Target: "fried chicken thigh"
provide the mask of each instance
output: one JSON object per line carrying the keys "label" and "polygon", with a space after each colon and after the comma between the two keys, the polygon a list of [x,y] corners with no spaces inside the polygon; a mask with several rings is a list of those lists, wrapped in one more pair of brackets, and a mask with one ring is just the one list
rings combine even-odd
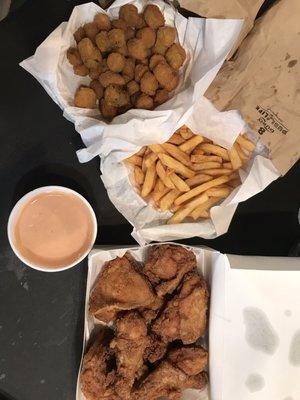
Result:
{"label": "fried chicken thigh", "polygon": [[130,393],[135,379],[143,365],[143,358],[144,352],[149,343],[149,339],[147,335],[147,327],[145,321],[137,312],[132,311],[127,313],[123,316],[117,319],[116,324],[116,335],[109,346],[115,351],[117,367],[115,386],[116,391],[122,399],[130,399]]}
{"label": "fried chicken thigh", "polygon": [[165,309],[152,326],[152,331],[165,342],[170,342],[179,339],[185,344],[189,344],[194,342],[205,333],[207,320],[208,292],[205,281],[196,274],[188,274],[184,279],[181,287],[176,295],[167,304]]}
{"label": "fried chicken thigh", "polygon": [[[133,399],[138,400],[156,400],[163,397],[172,400],[180,400],[181,398],[182,390],[189,388],[202,389],[207,385],[207,374],[203,370],[207,364],[203,361],[204,355],[204,350],[199,351],[197,347],[192,348],[182,348],[170,354],[166,360],[162,361],[160,365],[152,372],[147,377],[141,384],[139,388],[133,393]],[[181,362],[181,358],[187,361],[185,364]],[[180,350],[181,354],[180,357],[178,351]],[[191,367],[196,364],[195,368]]]}
{"label": "fried chicken thigh", "polygon": [[196,258],[194,253],[183,247],[171,245],[159,245],[151,248],[144,270],[145,274],[155,288],[158,296],[161,297],[168,293],[171,294],[179,284],[186,273],[196,269]]}
{"label": "fried chicken thigh", "polygon": [[80,380],[81,382],[81,389],[87,400],[119,400],[120,398],[115,392],[113,388],[113,384],[115,377],[115,373],[113,370],[109,371],[109,363],[112,356],[112,351],[108,348],[100,344],[102,337],[96,340],[84,357]]}
{"label": "fried chicken thigh", "polygon": [[90,297],[90,313],[103,322],[108,322],[115,319],[119,311],[130,310],[140,307],[146,307],[155,303],[156,297],[148,281],[137,269],[133,262],[125,256],[112,260],[106,264],[99,276]]}

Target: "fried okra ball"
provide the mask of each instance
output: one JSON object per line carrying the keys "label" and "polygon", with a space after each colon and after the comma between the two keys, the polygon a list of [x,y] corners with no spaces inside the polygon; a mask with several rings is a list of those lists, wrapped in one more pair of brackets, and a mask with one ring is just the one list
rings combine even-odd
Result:
{"label": "fried okra ball", "polygon": [[129,56],[135,59],[141,60],[147,57],[147,49],[144,43],[141,39],[134,38],[129,40],[128,39],[127,45]]}
{"label": "fried okra ball", "polygon": [[136,34],[136,38],[141,39],[143,42],[146,48],[150,48],[154,46],[156,39],[156,34],[155,30],[149,27],[145,27],[140,29],[139,29]]}
{"label": "fried okra ball", "polygon": [[105,31],[101,31],[96,35],[95,40],[97,46],[99,50],[103,53],[110,51],[111,47],[110,42],[108,37],[108,33]]}
{"label": "fried okra ball", "polygon": [[162,26],[164,27],[160,27],[157,32],[157,41],[158,41],[163,45],[167,47],[169,47],[174,43],[176,36],[176,29],[172,27],[166,26]]}
{"label": "fried okra ball", "polygon": [[179,82],[179,76],[178,72],[173,69],[166,63],[160,63],[154,68],[153,72],[156,78],[161,86],[168,91],[170,91],[174,90],[177,86]]}
{"label": "fried okra ball", "polygon": [[156,29],[162,26],[164,26],[165,22],[164,16],[163,15],[158,6],[151,4],[146,6],[143,15],[145,21],[148,26],[154,29]]}
{"label": "fried okra ball", "polygon": [[89,73],[89,69],[83,64],[79,65],[73,66],[73,70],[75,75],[83,76],[87,76]]}
{"label": "fried okra ball", "polygon": [[110,85],[121,85],[119,86],[125,85],[125,81],[123,76],[117,73],[111,71],[107,71],[99,75],[99,81],[103,87],[106,87]]}
{"label": "fried okra ball", "polygon": [[137,98],[135,102],[135,107],[139,109],[143,109],[152,110],[154,106],[154,103],[152,97],[144,93],[141,93]]}
{"label": "fried okra ball", "polygon": [[110,30],[108,33],[108,37],[110,44],[111,48],[114,49],[120,48],[126,44],[125,35],[125,33],[123,29],[115,29],[117,28]]}
{"label": "fried okra ball", "polygon": [[112,20],[112,22],[111,23],[113,28],[121,29],[125,31],[127,29],[127,25],[125,21],[121,19],[115,19],[117,20]]}
{"label": "fried okra ball", "polygon": [[85,23],[87,24],[83,25],[83,28],[85,32],[86,38],[87,36],[90,40],[94,42],[95,40],[95,38],[99,31],[99,29],[96,23],[95,22],[91,22],[89,23]]}
{"label": "fried okra ball", "polygon": [[117,114],[117,108],[113,106],[109,106],[103,99],[100,100],[99,109],[103,117],[104,118],[110,120],[114,118]]}
{"label": "fried okra ball", "polygon": [[154,98],[154,102],[155,106],[161,105],[162,104],[166,102],[169,98],[169,92],[167,90],[163,89],[159,90],[157,90],[157,91]]}
{"label": "fried okra ball", "polygon": [[124,106],[130,102],[130,100],[128,92],[121,87],[117,85],[109,85],[105,90],[104,94],[104,98],[105,102],[108,106],[119,107],[120,107]]}
{"label": "fried okra ball", "polygon": [[165,57],[159,54],[154,54],[151,58],[149,63],[149,67],[151,71],[152,70],[154,69],[157,64],[158,66],[158,64],[163,62],[166,63],[166,61]]}
{"label": "fried okra ball", "polygon": [[85,108],[89,108],[91,109],[96,108],[97,97],[96,94],[93,89],[85,86],[80,86],[75,93],[74,104],[76,107]]}
{"label": "fried okra ball", "polygon": [[71,65],[76,66],[81,65],[83,63],[78,50],[75,48],[69,48],[67,51],[67,55],[68,61],[69,61]]}
{"label": "fried okra ball", "polygon": [[129,96],[131,96],[140,91],[140,87],[138,83],[136,81],[132,80],[133,81],[128,82],[126,88],[127,86],[127,90],[129,94]]}
{"label": "fried okra ball", "polygon": [[76,42],[77,43],[78,43],[85,37],[86,37],[85,31],[83,27],[82,26],[80,27],[74,32],[73,36]]}
{"label": "fried okra ball", "polygon": [[145,73],[145,72],[149,71],[149,67],[142,64],[138,64],[135,68],[135,76],[134,74],[135,80],[136,82],[140,82],[142,77]]}
{"label": "fried okra ball", "polygon": [[141,24],[141,18],[139,14],[138,15],[138,11],[137,7],[132,4],[127,4],[122,6],[121,7],[119,13],[119,17],[126,22],[127,26],[136,28],[140,26]]}
{"label": "fried okra ball", "polygon": [[110,70],[114,72],[121,72],[123,69],[125,65],[125,57],[122,55],[118,53],[114,52],[109,54],[107,60],[107,65]]}
{"label": "fried okra ball", "polygon": [[145,72],[145,73],[142,77],[140,82],[140,86],[141,92],[142,92],[151,96],[154,96],[156,91],[158,88],[158,82],[153,73],[149,72]]}
{"label": "fried okra ball", "polygon": [[127,76],[131,78],[132,79],[134,78],[135,70],[135,60],[132,58],[128,58],[125,60],[125,64],[124,67],[122,71],[122,74]]}
{"label": "fried okra ball", "polygon": [[179,70],[180,68],[183,64],[186,58],[186,53],[182,46],[176,43],[175,43],[167,50],[166,55],[166,59],[172,68]]}
{"label": "fried okra ball", "polygon": [[99,62],[103,59],[99,50],[92,42],[89,38],[83,38],[78,44],[78,50],[80,54],[80,56],[84,64],[86,64],[87,60],[93,60]]}
{"label": "fried okra ball", "polygon": [[94,91],[95,92],[98,99],[101,99],[103,97],[104,89],[103,87],[97,79],[95,79],[91,81],[90,86]]}
{"label": "fried okra ball", "polygon": [[111,28],[111,22],[109,18],[106,14],[102,13],[95,14],[94,21],[97,25],[99,29],[99,30],[104,31],[109,31]]}

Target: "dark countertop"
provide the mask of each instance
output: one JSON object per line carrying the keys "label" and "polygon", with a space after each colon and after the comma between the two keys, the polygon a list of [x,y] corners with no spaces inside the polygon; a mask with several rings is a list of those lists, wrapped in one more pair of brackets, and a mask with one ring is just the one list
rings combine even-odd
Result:
{"label": "dark countertop", "polygon": [[[0,111],[0,211],[0,399],[27,400],[73,400],[75,396],[76,377],[81,354],[83,311],[87,262],[83,262],[75,268],[65,272],[48,274],[32,270],[26,267],[14,256],[7,241],[6,226],[9,213],[15,202],[26,192],[42,185],[59,184],[74,188],[87,197],[95,209],[100,226],[97,244],[135,244],[130,235],[131,227],[109,201],[100,178],[98,158],[87,164],[79,164],[75,151],[83,146],[80,137],[75,131],[73,125],[64,118],[61,111],[35,79],[18,66],[19,62],[32,54],[36,48],[57,25],[68,18],[74,5],[81,2],[62,0],[27,0],[23,6],[0,23],[1,84]],[[227,234],[212,241],[197,239],[185,240],[188,244],[206,245],[221,251],[235,254],[286,256],[299,238],[298,212],[300,200],[300,170],[299,163],[286,176],[271,184],[266,190],[239,206]]]}

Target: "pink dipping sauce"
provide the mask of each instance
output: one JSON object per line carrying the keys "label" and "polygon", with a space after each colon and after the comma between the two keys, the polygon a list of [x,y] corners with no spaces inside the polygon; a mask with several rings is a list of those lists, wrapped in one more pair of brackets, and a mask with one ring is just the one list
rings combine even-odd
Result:
{"label": "pink dipping sauce", "polygon": [[60,191],[40,193],[26,203],[21,210],[16,222],[14,229],[14,244],[23,257],[33,264],[40,266],[52,268],[60,268],[71,264],[87,251],[93,239],[94,231],[93,220],[89,208],[80,198],[73,194]]}

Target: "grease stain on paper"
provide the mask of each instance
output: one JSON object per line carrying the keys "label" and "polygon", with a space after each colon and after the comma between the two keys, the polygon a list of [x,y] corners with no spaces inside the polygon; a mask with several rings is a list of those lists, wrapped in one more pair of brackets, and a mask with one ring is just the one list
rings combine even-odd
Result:
{"label": "grease stain on paper", "polygon": [[290,317],[292,314],[291,310],[287,310],[289,309],[285,310],[284,314],[285,314],[286,317]]}
{"label": "grease stain on paper", "polygon": [[261,375],[257,374],[250,374],[247,378],[245,382],[245,385],[250,392],[253,393],[261,390],[264,388],[265,384],[264,378]]}
{"label": "grease stain on paper", "polygon": [[289,360],[290,364],[297,367],[298,366],[300,366],[300,328],[294,335],[292,338],[289,351]]}
{"label": "grease stain on paper", "polygon": [[288,64],[288,67],[291,68],[292,68],[297,64],[298,60],[294,59],[295,60],[291,60]]}
{"label": "grease stain on paper", "polygon": [[246,330],[245,335],[246,340],[249,346],[254,349],[273,356],[279,345],[279,339],[278,335],[273,327],[270,322],[267,316],[261,309],[254,307],[246,307],[243,311],[244,322]]}

